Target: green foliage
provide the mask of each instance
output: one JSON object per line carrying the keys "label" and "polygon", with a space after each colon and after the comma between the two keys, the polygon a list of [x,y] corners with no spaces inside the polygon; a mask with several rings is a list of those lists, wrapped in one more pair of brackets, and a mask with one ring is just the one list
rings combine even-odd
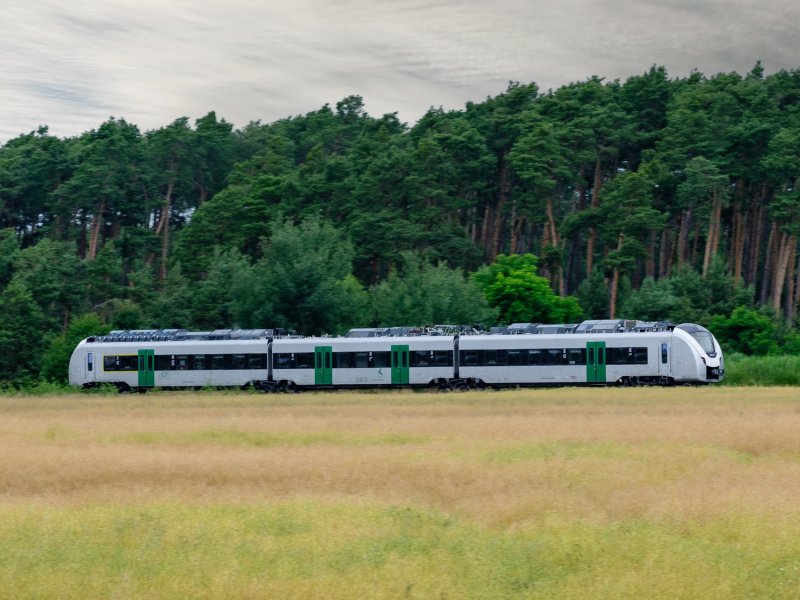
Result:
{"label": "green foliage", "polygon": [[628,319],[659,320],[667,319],[675,323],[691,322],[708,325],[713,316],[730,314],[737,306],[752,306],[753,290],[740,284],[729,274],[723,261],[716,257],[712,262],[705,277],[692,268],[687,266],[675,272],[672,276],[655,281],[647,277],[638,290],[632,291],[628,297],[623,299],[620,308],[620,315]]}
{"label": "green foliage", "polygon": [[590,277],[583,280],[578,289],[578,300],[587,319],[602,319],[607,318],[609,311],[609,303],[610,297],[608,287],[603,272],[598,268],[594,268]]}
{"label": "green foliage", "polygon": [[[418,291],[438,278],[466,298],[458,277],[504,253],[539,253],[541,271],[568,294],[576,294],[586,317],[607,317],[610,285],[618,281],[616,309],[619,316],[709,323],[714,315],[729,318],[736,307],[774,306],[786,323],[776,321],[775,343],[788,353],[798,348],[797,308],[775,279],[794,276],[799,218],[800,71],[782,71],[766,76],[758,63],[749,74],[725,73],[672,78],[658,65],[621,83],[596,76],[542,94],[535,84],[510,83],[504,92],[456,111],[433,108],[410,127],[393,114],[371,117],[359,96],[272,123],[252,122],[238,131],[211,112],[191,123],[186,116],[147,133],[123,119],[112,118],[80,136],[59,140],[43,127],[0,145],[0,292],[13,283],[29,291],[45,320],[42,336],[60,335],[74,315],[95,312],[113,327],[174,327],[283,326],[330,333],[374,321],[415,318],[439,321],[484,314],[477,304],[458,307],[437,289],[425,300]],[[503,320],[577,321],[581,315],[574,299],[556,297],[534,267],[520,264],[511,272],[485,270],[473,280]],[[411,298],[425,310],[375,313],[393,310]],[[404,252],[415,252],[416,267],[401,268]],[[720,228],[711,227],[711,208],[722,208]]]}
{"label": "green foliage", "polygon": [[0,295],[0,313],[3,317],[0,321],[0,359],[0,382],[11,382],[17,385],[31,382],[38,373],[41,360],[42,348],[47,347],[47,319],[30,291],[20,279],[14,279]]}
{"label": "green foliage", "polygon": [[725,366],[726,374],[722,384],[728,386],[782,386],[789,385],[796,386],[800,385],[800,356],[796,355],[746,356],[735,352],[725,354]]}
{"label": "green foliage", "polygon": [[13,230],[9,229],[0,230],[0,290],[11,280],[14,269],[15,262],[19,253],[19,245]]}
{"label": "green foliage", "polygon": [[[307,334],[337,333],[363,322],[367,304],[366,292],[352,275],[353,248],[351,243],[330,224],[313,216],[297,225],[287,220],[280,219],[271,227],[271,236],[263,239],[263,257],[251,267],[245,267],[241,258],[235,271],[224,277],[231,294],[229,300],[216,300],[218,304],[228,306],[238,325],[250,327],[283,327]],[[219,283],[211,285],[209,289],[219,289]]]}
{"label": "green foliage", "polygon": [[723,350],[743,353],[749,355],[766,355],[779,353],[780,349],[776,341],[776,324],[770,317],[757,311],[744,307],[736,307],[729,317],[717,316],[711,319],[710,327],[722,346]]}
{"label": "green foliage", "polygon": [[69,315],[80,311],[84,302],[86,281],[85,276],[85,265],[76,254],[74,243],[45,239],[36,245],[25,249],[18,254],[14,266],[14,279],[28,289],[45,316],[49,318],[55,327],[64,324]]}
{"label": "green foliage", "polygon": [[573,322],[579,320],[583,312],[577,299],[573,297],[561,298],[554,293],[547,279],[537,274],[538,259],[532,253],[523,255],[499,255],[495,263],[481,268],[473,276],[475,281],[483,291],[490,306],[498,310],[500,323],[527,322],[539,322],[550,323]]}
{"label": "green foliage", "polygon": [[41,378],[51,382],[64,383],[68,382],[68,370],[70,357],[75,348],[80,341],[92,335],[105,335],[111,328],[105,325],[100,317],[92,312],[73,318],[65,331],[53,338],[42,359]]}
{"label": "green foliage", "polygon": [[496,311],[490,309],[482,292],[472,280],[465,278],[462,272],[452,269],[441,263],[434,265],[422,259],[418,254],[407,252],[402,255],[402,262],[398,269],[389,274],[387,279],[373,286],[369,291],[375,323],[380,326],[422,325],[429,324],[489,324],[494,322]]}

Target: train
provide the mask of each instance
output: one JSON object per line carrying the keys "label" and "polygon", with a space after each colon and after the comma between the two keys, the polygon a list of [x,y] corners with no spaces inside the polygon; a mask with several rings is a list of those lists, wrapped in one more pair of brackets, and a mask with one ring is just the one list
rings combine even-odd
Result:
{"label": "train", "polygon": [[340,337],[302,337],[277,329],[243,329],[194,332],[179,329],[114,331],[82,340],[73,351],[69,365],[69,384],[88,389],[103,384],[115,385],[120,392],[144,392],[153,388],[252,387],[266,392],[348,388],[431,388],[443,390],[536,386],[709,384],[721,381],[725,376],[723,352],[711,331],[697,324],[616,320],[588,320],[578,324],[519,323],[482,332],[468,327],[355,329]]}

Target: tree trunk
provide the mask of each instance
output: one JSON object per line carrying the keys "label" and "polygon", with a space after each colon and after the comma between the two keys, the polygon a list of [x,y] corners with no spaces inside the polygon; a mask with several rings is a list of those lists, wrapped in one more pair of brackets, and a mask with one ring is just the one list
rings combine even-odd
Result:
{"label": "tree trunk", "polygon": [[731,269],[736,285],[742,282],[746,230],[747,224],[747,214],[741,208],[741,206],[737,206],[734,215],[734,239],[730,249],[731,261]]}
{"label": "tree trunk", "polygon": [[[795,269],[795,273],[794,294],[792,300],[792,318],[796,314],[800,305],[800,256],[798,256],[796,265]],[[794,245],[797,246],[797,239]]]}
{"label": "tree trunk", "polygon": [[655,278],[655,263],[656,245],[657,233],[655,229],[650,232],[650,239],[648,244],[647,255],[645,261],[645,277]]}
{"label": "tree trunk", "polygon": [[487,256],[489,252],[489,233],[492,220],[492,208],[488,203],[484,209],[483,224],[480,231],[480,242],[485,251]]}
{"label": "tree trunk", "polygon": [[494,262],[500,251],[505,223],[503,212],[508,196],[510,184],[506,156],[503,156],[500,174],[498,203],[495,213],[495,220],[491,246],[489,256],[491,262]]}
{"label": "tree trunk", "polygon": [[790,261],[793,265],[794,259],[794,237],[784,232],[780,234],[778,246],[772,290],[772,305],[777,315],[780,314],[783,301],[783,292],[787,277]]}
{"label": "tree trunk", "polygon": [[786,277],[786,300],[784,310],[784,316],[787,322],[791,325],[795,310],[795,269],[797,244],[798,240],[797,236],[792,236],[791,248],[789,253],[788,266]]}
{"label": "tree trunk", "polygon": [[159,278],[162,283],[166,280],[167,274],[167,268],[169,248],[169,236],[170,232],[169,223],[169,219],[171,212],[171,198],[174,188],[174,182],[169,182],[162,209],[162,216],[159,225],[161,231],[162,241],[161,260]]}
{"label": "tree trunk", "polygon": [[[600,156],[596,160],[591,202],[590,207],[595,208],[599,206],[601,187],[602,189],[602,169]],[[590,276],[593,268],[593,258],[597,236],[597,231],[595,227],[590,227],[589,232],[589,236],[587,242],[586,267],[586,277]]]}
{"label": "tree trunk", "polygon": [[[609,307],[609,318],[613,319],[615,318],[618,289],[620,275],[618,266],[615,266],[613,271],[610,294]],[[619,253],[622,249],[624,241],[624,234],[620,234],[618,238],[617,252]]]}
{"label": "tree trunk", "polygon": [[707,275],[708,269],[717,249],[719,234],[722,203],[719,192],[715,190],[712,196],[712,207],[709,219],[708,231],[704,256],[702,274],[704,277]]}
{"label": "tree trunk", "polygon": [[773,222],[771,227],[766,249],[764,265],[762,272],[761,287],[759,300],[760,304],[766,304],[768,299],[770,284],[774,270],[774,265],[776,261],[774,246],[776,245],[777,231],[777,224]]}
{"label": "tree trunk", "polygon": [[677,263],[679,268],[683,265],[687,258],[688,252],[688,241],[692,218],[692,209],[691,207],[681,212],[681,220],[679,232],[677,254]]}
{"label": "tree trunk", "polygon": [[766,213],[763,202],[765,195],[763,187],[758,197],[751,208],[751,213],[752,217],[750,220],[751,226],[750,230],[749,251],[749,259],[747,263],[747,269],[744,275],[745,285],[756,284],[758,279],[758,270],[762,239],[764,230],[766,226]]}
{"label": "tree trunk", "polygon": [[93,217],[87,257],[90,260],[94,260],[96,257],[99,243],[100,235],[104,221],[103,216],[106,206],[106,200],[102,199],[98,208]]}
{"label": "tree trunk", "polygon": [[83,259],[86,258],[87,238],[86,229],[87,231],[86,211],[82,209],[77,212],[81,215],[76,214],[76,221],[78,221],[80,225],[80,229],[78,239],[78,256]]}

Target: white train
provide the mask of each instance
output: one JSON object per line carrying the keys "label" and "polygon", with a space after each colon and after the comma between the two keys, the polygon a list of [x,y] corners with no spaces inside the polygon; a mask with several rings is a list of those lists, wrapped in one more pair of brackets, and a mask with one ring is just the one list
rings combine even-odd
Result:
{"label": "white train", "polygon": [[105,382],[114,385],[121,391],[143,391],[155,387],[177,388],[215,386],[252,386],[265,391],[336,388],[387,387],[428,387],[465,389],[486,386],[688,384],[717,382],[724,378],[724,361],[720,346],[709,330],[694,324],[676,325],[613,320],[609,321],[586,321],[578,325],[516,324],[502,333],[466,335],[431,332],[420,335],[390,335],[398,330],[353,330],[354,337],[282,337],[273,330],[224,330],[212,332],[162,331],[117,331],[105,336],[94,336],[81,341],[72,354],[69,367],[69,384],[89,388]]}

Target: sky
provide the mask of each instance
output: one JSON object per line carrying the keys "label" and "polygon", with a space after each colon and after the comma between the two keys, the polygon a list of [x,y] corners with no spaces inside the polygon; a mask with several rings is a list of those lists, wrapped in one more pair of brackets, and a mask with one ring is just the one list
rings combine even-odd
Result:
{"label": "sky", "polygon": [[264,123],[314,110],[353,94],[363,96],[366,111],[373,116],[396,112],[401,120],[412,126],[431,106],[454,110],[503,92],[509,81],[536,82],[542,91],[596,75],[612,80],[643,73],[653,64],[665,66],[672,77],[686,77],[694,68],[709,76],[724,71],[748,72],[759,59],[767,72],[800,68],[800,3],[796,0],[151,0],[0,0],[3,33],[0,37],[0,143],[44,125],[57,137],[74,136],[95,128],[110,117],[123,118],[145,131],[162,127],[185,115],[193,121],[212,110],[237,128],[258,120]]}

